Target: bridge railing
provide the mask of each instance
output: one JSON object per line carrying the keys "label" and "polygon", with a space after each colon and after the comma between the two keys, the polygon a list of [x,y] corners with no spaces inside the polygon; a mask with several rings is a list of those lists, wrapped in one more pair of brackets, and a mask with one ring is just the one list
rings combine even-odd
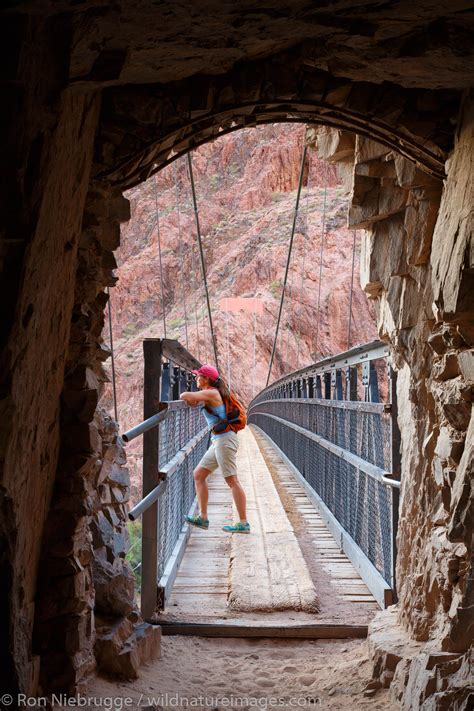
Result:
{"label": "bridge railing", "polygon": [[135,520],[142,515],[142,577],[141,608],[144,619],[150,618],[156,610],[162,609],[173,584],[189,533],[189,527],[184,524],[185,515],[192,512],[196,503],[193,470],[209,446],[209,432],[203,421],[199,409],[189,407],[179,399],[179,393],[196,388],[190,371],[199,367],[200,363],[177,342],[169,339],[145,339],[144,344],[144,421],[137,426],[122,435],[125,443],[143,433],[143,499],[129,511],[129,519]]}
{"label": "bridge railing", "polygon": [[399,436],[396,419],[395,373],[387,363],[389,353],[385,343],[374,341],[285,376],[261,391],[249,405],[249,422],[272,440],[300,479],[341,547],[351,560],[382,607],[392,604],[395,597],[395,578],[396,538],[399,491]]}

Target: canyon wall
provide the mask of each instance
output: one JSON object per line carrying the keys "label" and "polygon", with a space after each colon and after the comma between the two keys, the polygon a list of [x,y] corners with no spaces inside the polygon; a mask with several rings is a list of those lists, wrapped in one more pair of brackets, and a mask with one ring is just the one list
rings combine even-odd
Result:
{"label": "canyon wall", "polygon": [[[197,149],[192,157],[214,328],[217,336],[219,363],[222,372],[246,403],[266,384],[291,231],[303,148],[304,126],[277,124],[233,133]],[[203,362],[214,362],[201,275],[194,216],[186,159],[181,159],[145,183],[129,191],[131,220],[122,225],[121,245],[116,251],[118,281],[111,293],[119,419],[122,432],[141,420],[143,376],[142,339],[147,336],[162,337],[164,332],[158,241],[159,236],[162,253],[164,308],[168,337],[176,338]],[[354,232],[345,226],[349,192],[337,168],[317,158],[315,150],[309,150],[274,366],[272,379],[322,357],[347,349]],[[372,340],[376,335],[374,310],[358,282],[360,235],[355,235],[356,241],[353,287],[351,345]],[[255,386],[253,353],[254,341],[253,314],[246,312],[225,312],[219,308],[222,297],[256,297],[263,302],[263,313],[256,318],[255,341]],[[132,477],[132,500],[139,496],[141,476],[141,446],[139,442],[127,446]],[[112,411],[111,386],[102,402]],[[321,238],[324,243],[320,285]]]}

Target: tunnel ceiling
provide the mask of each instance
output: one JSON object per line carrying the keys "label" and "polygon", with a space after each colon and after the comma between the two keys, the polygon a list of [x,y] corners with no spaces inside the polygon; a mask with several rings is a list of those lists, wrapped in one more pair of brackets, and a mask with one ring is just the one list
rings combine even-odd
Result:
{"label": "tunnel ceiling", "polygon": [[373,84],[334,77],[329,73],[307,66],[305,48],[300,46],[259,61],[242,62],[224,76],[198,76],[165,85],[145,85],[108,88],[104,92],[99,133],[97,138],[94,171],[96,176],[126,189],[148,178],[154,170],[162,168],[176,157],[228,131],[276,121],[298,121],[310,124],[321,124],[358,133],[385,145],[417,163],[422,169],[440,179],[444,178],[444,163],[453,142],[460,92],[453,90],[405,89],[392,83]]}
{"label": "tunnel ceiling", "polygon": [[231,129],[268,122],[293,120],[324,124],[368,136],[415,160],[421,168],[440,178],[444,177],[444,163],[453,143],[456,119],[462,90],[471,85],[474,72],[474,13],[470,2],[450,0],[412,2],[283,0],[222,2],[218,0],[116,0],[62,1],[42,0],[18,3],[4,12],[10,16],[13,41],[21,13],[55,32],[62,31],[69,56],[63,79],[75,93],[103,89],[103,103],[93,174],[125,189],[147,178],[154,166],[163,167],[174,157]]}
{"label": "tunnel ceiling", "polygon": [[260,59],[305,42],[308,63],[331,74],[359,81],[390,81],[406,87],[463,88],[471,85],[474,67],[474,52],[472,40],[474,25],[472,3],[460,0],[381,2],[377,0],[354,1],[272,0],[259,2],[210,0],[153,1],[149,0],[118,0],[114,2],[50,2],[22,3],[26,8],[41,8],[42,13],[73,13],[73,46],[69,75],[72,83],[164,83],[183,79],[196,74],[223,74],[232,69],[237,62]]}

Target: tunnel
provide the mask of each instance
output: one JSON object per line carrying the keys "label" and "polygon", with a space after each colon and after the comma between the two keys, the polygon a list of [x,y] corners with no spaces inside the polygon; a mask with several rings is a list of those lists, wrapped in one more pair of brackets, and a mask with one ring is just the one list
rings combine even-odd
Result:
{"label": "tunnel", "polygon": [[111,502],[96,480],[104,459],[120,469],[125,457],[116,426],[98,408],[108,350],[103,338],[106,303],[116,281],[114,252],[120,243],[120,225],[129,220],[129,203],[122,194],[197,147],[233,131],[275,122],[305,123],[308,143],[317,142],[321,157],[349,165],[354,177],[347,224],[365,231],[363,275],[367,291],[376,304],[379,335],[390,350],[397,376],[402,484],[397,542],[397,606],[380,612],[374,677],[390,685],[395,672],[390,644],[394,636],[421,644],[424,652],[398,672],[399,698],[409,709],[414,688],[423,688],[423,699],[436,696],[433,673],[448,679],[439,693],[456,699],[455,672],[467,665],[473,632],[472,501],[474,341],[473,308],[474,271],[472,237],[474,128],[472,14],[470,3],[338,2],[315,5],[311,2],[157,3],[146,0],[77,3],[8,2],[2,11],[4,67],[4,126],[2,148],[1,319],[0,620],[2,655],[0,686],[3,693],[35,695],[84,689],[97,668],[95,610],[97,599],[108,600],[110,582],[121,589],[108,610],[115,619],[126,618],[131,632],[144,621],[130,613],[130,576],[120,556],[111,558],[100,523]]}

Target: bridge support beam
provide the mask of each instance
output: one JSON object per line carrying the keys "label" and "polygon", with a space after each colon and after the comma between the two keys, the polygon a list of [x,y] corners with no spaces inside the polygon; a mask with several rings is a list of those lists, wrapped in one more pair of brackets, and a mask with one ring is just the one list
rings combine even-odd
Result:
{"label": "bridge support beam", "polygon": [[[143,513],[142,544],[142,580],[141,611],[144,619],[150,618],[155,611],[157,603],[157,578],[158,522],[157,518],[158,504],[156,502]],[[143,342],[144,358],[144,419],[149,418],[159,410],[160,397],[162,348],[161,339],[147,339]],[[159,484],[159,428],[154,428],[143,434],[143,498]]]}

